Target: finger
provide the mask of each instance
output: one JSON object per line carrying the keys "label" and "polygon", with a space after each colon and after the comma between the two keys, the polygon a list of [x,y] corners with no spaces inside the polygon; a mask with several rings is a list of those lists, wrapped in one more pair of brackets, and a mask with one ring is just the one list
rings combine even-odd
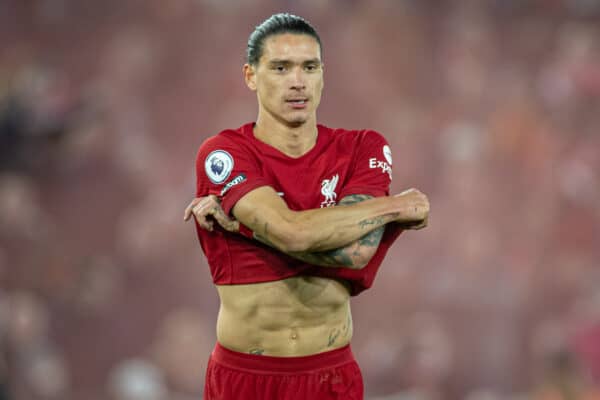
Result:
{"label": "finger", "polygon": [[196,220],[199,226],[203,229],[208,231],[212,231],[213,227],[212,223],[209,220],[205,219],[200,219],[196,218]]}
{"label": "finger", "polygon": [[184,212],[184,221],[186,221],[190,219],[192,212],[192,211],[196,204],[200,202],[201,199],[197,198],[194,198],[186,208]]}
{"label": "finger", "polygon": [[208,197],[207,195],[207,200],[211,201],[218,205],[221,203],[216,195],[209,195]]}
{"label": "finger", "polygon": [[184,221],[188,221],[190,218],[192,213],[193,203],[190,203],[186,208],[184,212],[184,218],[183,216]]}
{"label": "finger", "polygon": [[225,214],[223,210],[218,206],[213,209],[212,214],[217,223],[226,230],[232,232],[237,232],[239,229],[239,223]]}
{"label": "finger", "polygon": [[197,222],[200,227],[207,230],[211,230],[212,227],[206,217],[208,214],[204,205],[200,204],[193,208],[193,214]]}
{"label": "finger", "polygon": [[212,210],[214,207],[213,203],[210,198],[206,197],[200,200],[193,208],[193,210],[194,214],[198,217],[205,217],[208,215],[212,214]]}
{"label": "finger", "polygon": [[424,228],[428,226],[428,217],[426,217],[417,227],[416,229],[419,230]]}
{"label": "finger", "polygon": [[212,210],[212,214],[216,221],[222,226],[226,225],[231,223],[232,220],[225,214],[223,210],[221,210],[215,206]]}

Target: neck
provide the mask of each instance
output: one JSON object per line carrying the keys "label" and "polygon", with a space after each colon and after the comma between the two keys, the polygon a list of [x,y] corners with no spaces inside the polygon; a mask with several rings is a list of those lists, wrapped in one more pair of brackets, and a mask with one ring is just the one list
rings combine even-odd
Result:
{"label": "neck", "polygon": [[296,158],[302,156],[312,149],[316,143],[318,132],[316,124],[316,117],[311,118],[300,125],[296,126],[291,126],[268,117],[264,117],[264,113],[259,113],[254,129],[254,134],[256,138],[264,142],[277,149],[288,156]]}

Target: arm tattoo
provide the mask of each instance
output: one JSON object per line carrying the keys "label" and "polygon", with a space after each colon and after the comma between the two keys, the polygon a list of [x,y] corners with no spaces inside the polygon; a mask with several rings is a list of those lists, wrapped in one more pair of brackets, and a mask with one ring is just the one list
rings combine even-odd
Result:
{"label": "arm tattoo", "polygon": [[[377,248],[383,235],[385,228],[383,225],[378,228],[374,229],[356,241],[344,247],[323,252],[309,253],[297,253],[289,254],[293,257],[311,264],[328,267],[343,266],[351,268],[357,267],[357,260],[361,258],[361,250],[365,250],[368,248]],[[372,198],[372,196],[368,195],[355,194],[344,197],[338,204],[348,205],[356,203]],[[384,217],[378,217],[372,219],[361,221],[359,226],[367,230],[370,226],[384,224]]]}
{"label": "arm tattoo", "polygon": [[381,217],[377,217],[375,218],[364,220],[359,222],[359,226],[362,228],[367,228],[370,226],[374,225],[378,225],[382,223],[383,222],[383,218]]}
{"label": "arm tattoo", "polygon": [[381,216],[365,220],[359,222],[359,227],[363,228],[364,229],[372,229],[371,226],[384,225],[396,219],[399,215],[399,213],[389,213],[382,216]]}
{"label": "arm tattoo", "polygon": [[[373,229],[357,240],[344,247],[327,251],[310,253],[306,252],[301,252],[287,253],[292,257],[310,264],[327,267],[338,267],[343,266],[351,268],[357,268],[362,255],[361,251],[369,251],[369,248],[376,250],[380,242],[386,227],[384,226],[372,229],[372,225],[381,225],[386,223],[385,217],[378,217],[361,221],[358,226],[366,230]],[[278,248],[268,238],[268,222],[265,222],[262,232],[254,231],[254,238],[262,243],[274,248]],[[372,198],[372,196],[368,195],[355,194],[344,197],[338,204],[348,205],[356,203]]]}

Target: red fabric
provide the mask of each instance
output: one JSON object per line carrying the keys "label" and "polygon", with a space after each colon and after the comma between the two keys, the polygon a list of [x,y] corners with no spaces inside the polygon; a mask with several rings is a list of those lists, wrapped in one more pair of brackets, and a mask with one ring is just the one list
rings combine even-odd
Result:
{"label": "red fabric", "polygon": [[[318,137],[315,146],[306,154],[298,158],[291,158],[254,137],[253,124],[249,123],[235,130],[227,130],[206,140],[200,147],[197,158],[197,196],[216,195],[221,198],[223,208],[228,214],[238,200],[253,189],[267,185],[280,193],[291,210],[304,210],[334,205],[345,196],[353,194],[364,194],[376,197],[388,195],[391,181],[391,160],[383,154],[387,141],[379,133],[372,131],[349,131],[341,129],[332,129],[318,124]],[[361,270],[352,270],[345,268],[319,268],[294,259],[278,251],[238,234],[232,234],[218,228],[212,232],[205,231],[197,225],[198,236],[203,250],[207,258],[215,284],[240,284],[273,281],[310,272],[310,274],[350,280],[353,296],[371,286],[386,252],[401,231],[396,225],[389,225],[377,252],[367,267]],[[218,163],[210,164],[216,153],[220,154]],[[323,185],[330,182],[329,191]]]}
{"label": "red fabric", "polygon": [[339,349],[314,355],[299,357],[277,357],[254,355],[235,352],[225,348],[217,343],[210,357],[207,370],[204,394],[204,400],[304,400],[308,399],[331,400],[363,400],[363,382],[361,373],[349,345]]}

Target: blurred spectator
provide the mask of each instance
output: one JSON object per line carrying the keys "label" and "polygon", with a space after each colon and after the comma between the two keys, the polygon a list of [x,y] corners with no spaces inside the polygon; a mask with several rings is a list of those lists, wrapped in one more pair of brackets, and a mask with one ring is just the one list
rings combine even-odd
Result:
{"label": "blurred spectator", "polygon": [[7,341],[12,348],[18,352],[27,352],[28,349],[36,347],[46,339],[49,327],[49,315],[47,309],[38,297],[29,292],[15,292],[9,297],[8,306],[9,311],[6,323],[6,337]]}
{"label": "blurred spectator", "polygon": [[159,329],[152,348],[152,355],[158,365],[163,368],[169,381],[178,390],[189,393],[198,393],[204,386],[203,371],[214,343],[209,339],[210,324],[203,320],[196,311],[188,309],[178,309],[167,315]]}
{"label": "blurred spectator", "polygon": [[68,396],[70,387],[68,368],[59,353],[46,347],[35,351],[29,355],[29,359],[25,361],[22,367],[28,391],[33,398],[44,399],[52,399],[61,400]]}
{"label": "blurred spectator", "polygon": [[123,361],[119,364],[110,372],[108,385],[112,400],[168,400],[166,385],[161,371],[150,362],[142,359],[129,359]]}
{"label": "blurred spectator", "polygon": [[49,161],[55,156],[56,146],[68,130],[70,122],[79,105],[76,95],[69,86],[67,78],[57,71],[41,65],[30,65],[21,69],[4,92],[0,92],[0,171],[7,168],[14,169],[31,169],[44,168]]}
{"label": "blurred spectator", "polygon": [[583,380],[580,371],[571,354],[565,351],[560,351],[549,355],[546,366],[545,377],[543,383],[533,392],[533,400],[596,400],[600,399],[600,391],[596,389]]}

